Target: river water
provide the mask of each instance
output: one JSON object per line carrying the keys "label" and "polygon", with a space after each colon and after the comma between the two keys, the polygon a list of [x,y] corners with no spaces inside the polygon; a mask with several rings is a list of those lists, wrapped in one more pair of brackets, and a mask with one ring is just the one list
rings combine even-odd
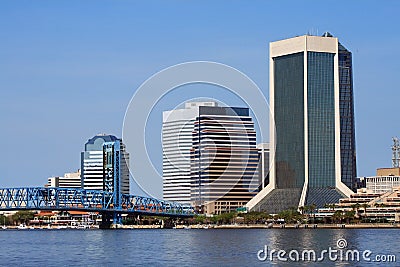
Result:
{"label": "river water", "polygon": [[[137,229],[135,230],[0,230],[0,266],[158,266],[400,266],[400,229],[207,229]],[[303,250],[314,250],[322,262],[297,259],[295,250],[302,256]],[[349,249],[359,251],[360,261],[352,261],[350,256],[340,258],[340,251],[345,254]],[[266,246],[269,256],[272,250],[283,250],[287,253],[279,260],[276,253],[272,255],[272,259],[264,253]],[[384,259],[393,261],[392,255],[396,256],[396,262],[373,262],[376,255]],[[339,251],[331,255],[331,260],[327,253],[321,254],[322,250],[329,250],[330,247]],[[367,250],[371,251],[366,260],[362,257],[362,253]],[[339,239],[342,243],[338,244]]]}

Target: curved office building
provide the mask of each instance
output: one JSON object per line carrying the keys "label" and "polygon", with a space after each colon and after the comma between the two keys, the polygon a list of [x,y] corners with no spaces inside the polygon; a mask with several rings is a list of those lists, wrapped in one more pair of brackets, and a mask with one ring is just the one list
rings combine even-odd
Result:
{"label": "curved office building", "polygon": [[125,146],[122,142],[122,140],[112,135],[102,134],[98,134],[86,142],[84,151],[81,154],[81,176],[82,188],[87,189],[100,190],[104,190],[104,186],[105,164],[103,154],[103,150],[104,144],[113,144],[111,143],[119,144],[119,155],[120,159],[118,168],[120,172],[120,179],[121,193],[129,194],[129,155],[126,151]]}

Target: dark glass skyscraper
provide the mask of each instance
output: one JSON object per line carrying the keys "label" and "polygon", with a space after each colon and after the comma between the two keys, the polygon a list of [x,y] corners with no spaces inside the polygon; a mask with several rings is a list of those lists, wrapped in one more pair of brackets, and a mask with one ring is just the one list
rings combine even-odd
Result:
{"label": "dark glass skyscraper", "polygon": [[275,213],[287,208],[315,204],[318,208],[328,203],[337,202],[339,198],[350,195],[355,189],[356,167],[352,78],[351,53],[340,44],[337,39],[326,33],[322,37],[306,35],[270,43],[270,103],[275,125],[271,125],[271,149],[272,168],[270,172],[270,184],[248,203],[248,208],[255,210],[264,210]]}

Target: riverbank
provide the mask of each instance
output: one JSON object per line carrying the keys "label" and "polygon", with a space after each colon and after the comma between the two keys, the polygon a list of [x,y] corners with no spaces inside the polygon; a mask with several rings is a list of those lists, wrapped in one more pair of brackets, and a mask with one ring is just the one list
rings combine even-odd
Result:
{"label": "riverbank", "polygon": [[[396,224],[380,223],[378,224],[367,223],[363,224],[300,224],[267,224],[252,224],[246,225],[242,224],[214,225],[205,225],[201,224],[193,225],[178,225],[173,228],[176,229],[394,229],[400,229],[400,224]],[[121,229],[164,229],[159,225],[123,225]]]}
{"label": "riverbank", "polygon": [[178,229],[188,228],[191,229],[387,229],[391,228],[400,229],[400,224],[392,224],[384,223],[378,224],[367,223],[363,224],[300,224],[302,225],[296,224],[279,224],[267,225],[261,224],[245,225],[241,224],[229,225],[195,225],[185,226],[179,225],[175,227]]}
{"label": "riverbank", "polygon": [[81,226],[72,226],[74,227],[68,226],[23,226],[25,227],[17,226],[7,226],[7,228],[6,229],[0,228],[0,233],[1,231],[14,230],[26,230],[24,231],[33,230],[71,230],[75,229],[84,230],[99,229],[99,226],[97,225],[83,225]]}
{"label": "riverbank", "polygon": [[[178,225],[172,228],[175,229],[400,229],[400,224],[394,224],[382,223],[378,224],[367,223],[363,224],[300,224],[275,224],[271,225],[259,224],[252,224],[246,225],[242,224],[224,225],[203,225],[199,224],[195,225]],[[8,228],[4,230],[0,229],[0,231],[15,230],[72,230],[78,228],[64,227],[34,227],[32,228],[20,229],[16,226],[8,226]],[[165,229],[160,225],[123,225],[118,229]],[[90,227],[84,229],[86,230],[99,229],[99,226],[92,226]]]}

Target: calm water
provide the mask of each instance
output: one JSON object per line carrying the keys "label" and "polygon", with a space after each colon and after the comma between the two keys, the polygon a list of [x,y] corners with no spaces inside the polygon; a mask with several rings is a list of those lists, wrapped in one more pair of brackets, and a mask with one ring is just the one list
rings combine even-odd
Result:
{"label": "calm water", "polygon": [[336,243],[338,239],[345,238],[348,244],[347,249],[370,250],[375,254],[395,254],[398,261],[389,266],[400,266],[400,230],[392,229],[360,229],[355,230],[329,229],[217,229],[202,230],[165,229],[143,230],[12,230],[0,231],[0,266],[69,266],[73,265],[84,266],[119,266],[123,265],[132,266],[252,266],[265,266],[371,266],[388,266],[388,263],[382,264],[362,262],[338,262],[326,261],[322,263],[298,262],[259,261],[256,253],[267,245],[270,249],[298,250],[313,249],[319,252],[330,247],[336,250]]}

